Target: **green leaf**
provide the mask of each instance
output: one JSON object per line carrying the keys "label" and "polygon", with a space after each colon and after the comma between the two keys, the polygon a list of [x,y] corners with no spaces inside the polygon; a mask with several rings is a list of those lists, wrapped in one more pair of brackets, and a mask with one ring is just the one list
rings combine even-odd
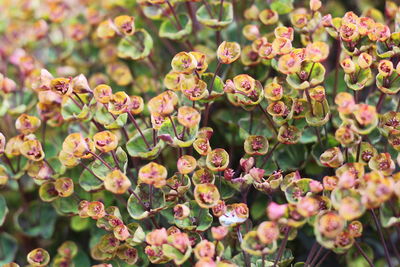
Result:
{"label": "green leaf", "polygon": [[83,249],[79,249],[77,255],[73,258],[73,262],[75,265],[76,266],[90,266],[90,259],[87,254],[82,251],[84,251]]}
{"label": "green leaf", "polygon": [[103,186],[103,182],[96,177],[88,171],[85,169],[84,169],[79,178],[79,184],[84,190],[89,192],[92,191],[96,191],[102,188]]}
{"label": "green leaf", "polygon": [[193,231],[191,230],[201,231],[205,231],[211,226],[213,219],[212,215],[210,214],[208,209],[204,209],[199,206],[196,202],[196,201],[193,200],[188,203],[186,203],[190,209],[190,215],[186,218],[181,220],[175,219],[174,222],[178,227],[183,229]]}
{"label": "green leaf", "polygon": [[8,213],[9,212],[5,198],[1,195],[0,196],[0,226],[2,226],[6,218],[6,216]]}
{"label": "green leaf", "polygon": [[292,171],[296,170],[301,169],[304,164],[308,156],[308,152],[303,144],[295,144],[293,145],[285,145],[285,149],[279,150],[274,152],[275,159],[280,169],[281,169],[286,172],[287,171]]}
{"label": "green leaf", "polygon": [[276,0],[272,3],[271,4],[271,9],[275,11],[280,15],[282,15],[290,13],[293,9],[293,0]]}
{"label": "green leaf", "polygon": [[392,95],[397,94],[400,90],[400,80],[398,76],[400,76],[395,72],[393,72],[391,76],[386,79],[391,82],[389,82],[384,83],[385,79],[379,72],[378,75],[376,77],[376,84],[380,91],[386,94]]}
{"label": "green leaf", "polygon": [[15,213],[14,218],[17,229],[21,231],[25,234],[29,236],[36,237],[40,236],[48,240],[52,235],[54,231],[54,228],[57,217],[56,213],[53,207],[49,204],[36,201],[29,203],[29,206],[24,211],[22,208]]}
{"label": "green leaf", "polygon": [[150,34],[144,29],[139,29],[131,36],[127,36],[121,39],[117,47],[118,57],[123,58],[128,58],[134,60],[139,60],[147,57],[150,53],[153,47],[153,40]]}
{"label": "green leaf", "polygon": [[220,19],[220,12],[221,6],[220,1],[214,1],[209,4],[211,11],[211,17],[205,5],[203,5],[198,9],[196,13],[196,17],[199,22],[205,26],[219,30],[223,29],[232,23],[234,14],[233,13],[233,7],[232,3],[228,2],[224,2],[223,5],[222,15]]}
{"label": "green leaf", "polygon": [[[380,212],[380,220],[383,227],[387,228],[392,226],[400,222],[400,216],[398,216],[400,209],[400,201],[397,199],[393,199],[393,204],[391,205],[390,203],[386,202],[382,204],[379,208]],[[396,211],[397,215],[395,213]]]}
{"label": "green leaf", "polygon": [[176,23],[171,20],[168,19],[163,21],[163,22],[160,27],[159,34],[160,37],[167,38],[174,40],[180,40],[190,34],[192,30],[192,22],[188,15],[184,14],[180,14],[179,13],[178,18],[182,27],[179,31],[176,27]]}
{"label": "green leaf", "polygon": [[[100,161],[100,160],[96,159],[96,160],[92,162],[89,166],[89,167],[99,178],[104,180],[106,176],[110,171],[111,170]],[[120,147],[118,147],[116,151],[116,157],[118,161],[119,165],[123,172],[127,171],[126,170],[127,164],[128,159],[127,158],[126,152]],[[105,162],[106,161],[110,166],[115,166],[115,162],[110,152],[106,154],[102,154],[101,156]]]}
{"label": "green leaf", "polygon": [[[354,246],[345,254],[346,258],[347,265],[351,265],[353,267],[362,267],[369,266],[369,264],[365,259],[359,252],[357,248]],[[365,252],[369,259],[373,261],[374,257],[373,249],[370,246],[363,242],[363,243],[360,242],[359,244],[363,251]],[[380,266],[383,266],[387,263],[384,264]],[[379,266],[378,264],[375,266]]]}
{"label": "green leaf", "polygon": [[162,250],[165,255],[173,259],[176,265],[180,265],[184,263],[190,256],[192,251],[192,247],[190,246],[187,247],[185,254],[181,253],[180,250],[179,250],[172,246],[168,244],[163,244],[162,246]]}
{"label": "green leaf", "polygon": [[75,120],[73,119],[85,120],[89,119],[91,116],[90,108],[86,105],[84,105],[82,109],[70,98],[67,98],[67,99],[63,101],[61,108],[61,113],[64,120]]}
{"label": "green leaf", "polygon": [[[134,191],[136,195],[132,194],[129,198],[127,204],[127,209],[131,217],[136,220],[141,220],[149,217],[154,215],[159,212],[165,208],[165,195],[161,190],[157,188],[153,188],[153,191],[151,195],[150,194],[148,185],[142,183],[137,186]],[[150,195],[152,199],[152,207],[148,209],[144,207],[150,206]],[[137,196],[139,197],[140,201],[135,197]]]}
{"label": "green leaf", "polygon": [[91,220],[90,218],[82,218],[78,216],[75,216],[71,218],[70,225],[71,229],[77,232],[80,232],[85,230],[90,226]]}
{"label": "green leaf", "polygon": [[[156,158],[164,147],[164,143],[162,140],[158,139],[157,143],[154,147],[153,145],[150,150],[149,150],[140,133],[138,132],[127,142],[126,147],[127,150],[129,155],[133,157],[139,157],[145,159],[151,160]],[[142,130],[144,137],[149,145],[153,144],[152,139],[153,141],[153,129],[150,129],[150,128],[143,131]]]}
{"label": "green leaf", "polygon": [[96,121],[103,125],[107,129],[117,129],[121,128],[126,124],[128,115],[126,114],[128,113],[124,113],[115,118],[113,116],[104,106],[101,106],[101,107],[97,109],[95,114],[94,117]]}
{"label": "green leaf", "polygon": [[53,206],[57,212],[58,213],[65,216],[77,214],[78,212],[78,210],[79,200],[73,197],[70,197],[66,198],[59,198],[52,202]]}
{"label": "green leaf", "polygon": [[[213,88],[211,92],[206,98],[199,100],[200,102],[205,103],[209,102],[216,99],[224,94],[224,89],[223,91],[224,84],[222,80],[219,76],[216,76],[213,83],[212,88]],[[214,74],[212,73],[204,73],[201,75],[201,79],[207,84],[207,90],[211,90],[211,85],[213,78]]]}
{"label": "green leaf", "polygon": [[317,85],[323,82],[325,77],[325,70],[324,66],[320,63],[316,63],[304,61],[302,65],[300,72],[303,72],[308,73],[309,77],[307,79],[303,80],[295,73],[291,74],[287,76],[286,80],[290,86],[294,88],[294,89],[301,90],[316,86]]}
{"label": "green leaf", "polygon": [[[252,124],[251,135],[258,135],[263,136],[268,138],[272,138],[274,135],[272,130],[269,125],[268,125],[266,120],[265,117],[259,116],[255,116],[254,115]],[[247,138],[250,134],[249,132],[250,128],[250,119],[251,118],[247,117],[246,118],[242,118],[238,121],[239,131],[239,135],[243,140]]]}
{"label": "green leaf", "polygon": [[[344,76],[344,80],[348,87],[352,89],[353,90],[360,90],[364,88],[373,79],[371,69],[367,68],[367,69],[356,68],[358,69],[354,75],[352,76],[346,73]],[[378,83],[378,78],[379,74],[377,77],[377,85]]]}
{"label": "green leaf", "polygon": [[12,262],[14,259],[18,249],[18,245],[16,239],[12,236],[9,234],[5,232],[1,233],[0,234],[0,265],[3,265]]}
{"label": "green leaf", "polygon": [[[186,128],[180,124],[176,117],[172,117],[174,125],[171,122],[171,120],[167,119],[163,122],[158,132],[159,138],[174,146],[185,147],[190,147],[195,140],[197,136],[198,130],[198,126],[190,128]],[[178,139],[175,134],[174,127],[175,125],[176,132],[180,138]],[[184,133],[183,137],[179,136]]]}

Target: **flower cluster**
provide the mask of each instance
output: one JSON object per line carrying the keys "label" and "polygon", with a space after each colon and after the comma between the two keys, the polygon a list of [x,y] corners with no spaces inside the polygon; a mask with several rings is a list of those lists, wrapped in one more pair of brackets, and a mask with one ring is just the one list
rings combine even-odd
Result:
{"label": "flower cluster", "polygon": [[361,1],[275,0],[264,1],[206,0],[127,0],[93,1],[57,0],[39,1],[20,0],[0,2],[0,227],[0,265],[5,267],[32,266],[72,267],[153,266],[235,267],[355,265],[360,266],[400,266],[400,22],[400,8],[394,1],[378,2],[375,7]]}

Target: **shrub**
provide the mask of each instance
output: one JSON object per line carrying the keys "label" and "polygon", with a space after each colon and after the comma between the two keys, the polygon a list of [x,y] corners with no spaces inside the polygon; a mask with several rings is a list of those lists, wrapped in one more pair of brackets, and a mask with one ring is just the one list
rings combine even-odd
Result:
{"label": "shrub", "polygon": [[26,266],[153,266],[293,266],[400,266],[400,97],[400,12],[396,3],[376,1],[374,7],[366,1],[332,1],[256,0],[251,1],[223,0],[138,0],[82,1],[64,0],[30,1],[21,0],[0,2],[1,17],[0,24],[0,186],[0,265],[7,267]]}

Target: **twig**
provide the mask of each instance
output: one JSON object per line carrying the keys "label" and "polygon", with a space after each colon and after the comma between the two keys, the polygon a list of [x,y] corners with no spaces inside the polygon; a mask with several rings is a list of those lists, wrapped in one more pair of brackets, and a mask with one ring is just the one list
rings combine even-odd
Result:
{"label": "twig", "polygon": [[382,230],[380,223],[373,209],[370,209],[370,211],[374,220],[376,226],[378,231],[381,242],[383,246],[386,259],[387,262],[389,267],[391,267],[393,266],[391,262],[390,255],[386,244],[385,241]]}
{"label": "twig", "polygon": [[354,244],[357,249],[359,252],[365,259],[369,264],[371,267],[375,266],[374,265],[371,260],[363,250],[360,245],[359,245],[357,241],[355,241]]}
{"label": "twig", "polygon": [[282,256],[288,240],[289,235],[291,228],[292,227],[286,226],[284,239],[283,239],[281,244],[278,250],[277,256],[274,262],[273,267],[276,267]]}

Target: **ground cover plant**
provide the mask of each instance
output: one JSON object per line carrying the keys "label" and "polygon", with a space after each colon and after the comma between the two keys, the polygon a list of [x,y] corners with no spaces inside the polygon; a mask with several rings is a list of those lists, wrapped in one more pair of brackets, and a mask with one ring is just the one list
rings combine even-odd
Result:
{"label": "ground cover plant", "polygon": [[305,266],[400,266],[400,48],[400,9],[394,1],[241,0],[80,0],[5,0],[0,3],[0,265],[6,267],[29,266],[79,267],[168,266],[224,267]]}

